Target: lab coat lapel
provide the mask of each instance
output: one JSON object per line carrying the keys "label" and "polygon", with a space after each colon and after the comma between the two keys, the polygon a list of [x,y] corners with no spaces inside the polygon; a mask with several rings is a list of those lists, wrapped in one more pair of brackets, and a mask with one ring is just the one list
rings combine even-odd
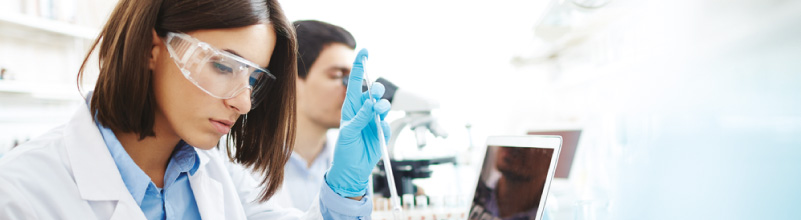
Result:
{"label": "lab coat lapel", "polygon": [[111,219],[146,219],[138,205],[129,193],[122,180],[121,176],[103,139],[91,115],[87,106],[82,106],[70,120],[65,128],[64,135],[66,153],[74,179],[82,199],[87,200],[99,216],[111,216]]}
{"label": "lab coat lapel", "polygon": [[200,213],[202,219],[225,219],[225,212],[223,188],[221,183],[208,176],[209,174],[205,166],[209,163],[209,159],[207,155],[201,153],[197,154],[201,162],[198,169],[194,175],[190,175],[189,179]]}

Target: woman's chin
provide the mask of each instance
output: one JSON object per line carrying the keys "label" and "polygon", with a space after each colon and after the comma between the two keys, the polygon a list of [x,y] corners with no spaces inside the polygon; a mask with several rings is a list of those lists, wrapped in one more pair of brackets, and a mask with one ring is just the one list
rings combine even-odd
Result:
{"label": "woman's chin", "polygon": [[217,146],[220,140],[220,137],[206,137],[208,138],[190,139],[184,139],[185,142],[190,145],[196,148],[203,150],[208,150],[212,149]]}

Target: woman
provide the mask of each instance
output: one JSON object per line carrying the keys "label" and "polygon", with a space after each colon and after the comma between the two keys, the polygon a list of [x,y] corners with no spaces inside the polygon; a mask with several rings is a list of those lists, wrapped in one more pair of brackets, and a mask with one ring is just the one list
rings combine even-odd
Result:
{"label": "woman", "polygon": [[[93,47],[99,46],[100,73],[94,90],[68,123],[7,153],[0,161],[0,219],[224,219],[302,217],[302,213],[275,209],[264,204],[278,189],[283,177],[283,168],[292,149],[295,127],[295,104],[296,50],[294,33],[277,2],[273,0],[120,0]],[[367,58],[364,50],[356,59],[346,100],[343,106],[341,133],[335,152],[334,163],[325,178],[327,185],[321,188],[318,206],[308,211],[305,217],[352,218],[369,216],[372,202],[364,196],[369,174],[381,155],[372,119],[375,114],[386,115],[390,104],[385,100],[376,103],[361,92],[362,60]],[[263,192],[250,192],[256,187],[244,170],[226,169],[228,159],[212,150],[223,134],[228,134],[228,157],[250,169],[264,173]],[[384,88],[378,85],[371,93],[380,98]],[[81,73],[86,67],[87,55]]]}

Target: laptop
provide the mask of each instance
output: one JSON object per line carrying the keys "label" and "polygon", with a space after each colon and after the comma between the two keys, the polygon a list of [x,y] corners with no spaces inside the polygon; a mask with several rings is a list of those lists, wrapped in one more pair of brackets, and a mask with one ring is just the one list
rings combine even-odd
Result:
{"label": "laptop", "polygon": [[559,136],[541,135],[528,135],[526,136],[492,136],[487,139],[487,148],[478,182],[473,197],[468,219],[473,220],[541,220],[544,211],[546,198],[555,172],[563,138]]}
{"label": "laptop", "polygon": [[582,130],[578,129],[567,129],[563,130],[544,130],[530,131],[526,133],[529,135],[554,135],[561,136],[563,140],[554,177],[559,178],[565,179],[569,177],[570,172],[579,141]]}

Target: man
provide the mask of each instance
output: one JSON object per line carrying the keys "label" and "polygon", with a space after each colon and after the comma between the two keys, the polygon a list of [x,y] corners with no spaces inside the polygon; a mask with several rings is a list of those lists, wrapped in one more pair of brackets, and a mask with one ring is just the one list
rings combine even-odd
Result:
{"label": "man", "polygon": [[297,127],[294,151],[291,156],[285,168],[285,174],[282,193],[278,197],[277,202],[284,206],[291,206],[305,211],[314,202],[320,187],[324,184],[324,176],[331,164],[336,135],[326,135],[329,130],[340,126],[341,109],[346,90],[346,84],[355,56],[355,40],[349,32],[342,28],[325,22],[310,20],[292,22],[296,29],[299,55],[298,60],[297,97]]}

